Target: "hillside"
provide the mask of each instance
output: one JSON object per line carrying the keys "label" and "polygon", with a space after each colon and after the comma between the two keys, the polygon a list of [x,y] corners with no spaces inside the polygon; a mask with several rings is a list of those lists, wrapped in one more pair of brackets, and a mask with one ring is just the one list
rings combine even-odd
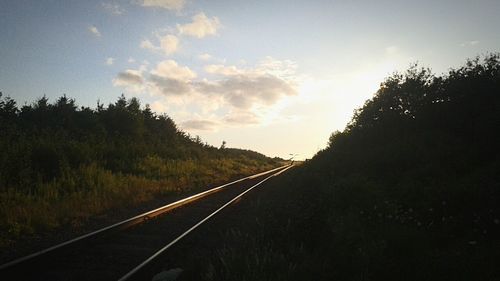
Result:
{"label": "hillside", "polygon": [[31,236],[59,228],[78,228],[91,218],[113,209],[130,208],[155,198],[190,192],[214,184],[274,167],[280,164],[277,159],[271,159],[254,151],[223,147],[217,148],[203,143],[199,137],[192,137],[177,128],[173,120],[166,115],[156,115],[148,106],[142,107],[136,97],[128,100],[122,95],[116,102],[105,106],[98,104],[97,108],[78,107],[74,100],[63,96],[51,104],[45,96],[30,104],[18,107],[14,99],[0,96],[0,218],[0,247],[6,247],[26,236]]}
{"label": "hillside", "polygon": [[469,60],[463,67],[451,70],[446,75],[436,76],[427,69],[412,67],[404,73],[396,73],[385,80],[372,99],[356,112],[344,131],[332,133],[328,146],[309,161],[274,182],[258,200],[259,204],[246,204],[247,223],[234,225],[231,230],[219,233],[220,246],[208,253],[197,255],[211,258],[192,257],[190,269],[183,279],[202,280],[500,280],[498,262],[500,255],[500,162],[498,146],[500,142],[500,55],[492,54],[482,59]]}

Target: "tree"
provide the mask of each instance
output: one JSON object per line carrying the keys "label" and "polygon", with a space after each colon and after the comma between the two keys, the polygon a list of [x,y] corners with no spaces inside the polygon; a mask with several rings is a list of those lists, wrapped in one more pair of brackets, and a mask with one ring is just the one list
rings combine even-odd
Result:
{"label": "tree", "polygon": [[221,145],[219,149],[221,149],[222,150],[226,148],[226,142],[227,141],[223,140]]}
{"label": "tree", "polygon": [[2,98],[2,92],[0,92],[0,117],[8,119],[16,116],[18,112],[16,101],[9,97]]}

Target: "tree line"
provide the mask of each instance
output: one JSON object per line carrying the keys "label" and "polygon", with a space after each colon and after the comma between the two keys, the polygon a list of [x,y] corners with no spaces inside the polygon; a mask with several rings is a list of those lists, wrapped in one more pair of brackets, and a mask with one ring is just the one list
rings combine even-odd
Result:
{"label": "tree line", "polygon": [[[320,152],[306,166],[304,175],[310,185],[317,183],[327,200],[318,204],[330,211],[333,241],[329,243],[334,261],[345,267],[337,273],[344,277],[348,275],[377,280],[402,279],[439,279],[445,276],[453,280],[489,279],[500,276],[498,269],[494,264],[500,250],[497,238],[500,233],[500,133],[500,54],[490,54],[482,58],[478,57],[467,61],[465,65],[440,76],[433,74],[431,70],[414,65],[405,72],[393,74],[384,81],[374,96],[358,109],[344,131],[332,133],[327,148]],[[355,259],[353,264],[342,263],[342,258]],[[318,176],[310,178],[307,173]]]}
{"label": "tree line", "polygon": [[142,107],[138,98],[126,99],[124,95],[106,107],[98,102],[97,108],[79,107],[74,100],[63,95],[52,103],[44,96],[32,103],[18,107],[15,100],[0,93],[0,150],[2,151],[0,161],[0,189],[10,188],[36,190],[37,184],[54,180],[73,169],[93,163],[114,173],[132,174],[139,175],[141,172],[137,165],[146,157],[157,157],[168,160],[191,159],[197,160],[234,158],[243,157],[250,160],[265,162],[274,161],[259,153],[240,149],[225,148],[219,149],[202,142],[198,136],[194,137],[179,129],[168,115],[154,113],[148,105]]}
{"label": "tree line", "polygon": [[161,200],[173,195],[185,194],[202,190],[213,184],[221,184],[230,180],[276,167],[281,164],[280,159],[272,159],[253,151],[226,147],[225,143],[219,148],[203,143],[199,136],[193,137],[178,128],[168,115],[154,113],[149,106],[142,106],[137,98],[126,99],[122,94],[115,102],[105,106],[99,103],[96,108],[78,106],[74,99],[62,96],[51,102],[44,96],[31,103],[19,107],[14,99],[0,95],[0,259],[8,258],[10,252],[15,251],[17,245],[36,236],[43,236],[62,228],[78,231],[97,215],[104,215],[112,210],[122,210],[153,200]]}

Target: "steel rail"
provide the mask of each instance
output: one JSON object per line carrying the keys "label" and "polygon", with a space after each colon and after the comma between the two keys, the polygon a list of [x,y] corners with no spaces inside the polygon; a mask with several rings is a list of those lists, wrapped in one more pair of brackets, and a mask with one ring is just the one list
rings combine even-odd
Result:
{"label": "steel rail", "polygon": [[88,239],[102,235],[113,230],[121,230],[142,222],[146,221],[163,213],[182,206],[202,198],[208,195],[219,191],[226,187],[240,182],[246,180],[251,179],[274,172],[290,165],[285,165],[280,167],[256,174],[239,179],[205,191],[193,195],[168,204],[158,208],[138,215],[92,232],[85,234],[64,242],[42,250],[20,258],[11,261],[4,264],[0,265],[0,271],[4,270],[46,254],[50,253],[69,245]]}
{"label": "steel rail", "polygon": [[[279,168],[285,168],[265,178],[252,186],[229,201],[206,217],[201,220],[183,233],[155,253],[122,277],[117,281],[127,281],[149,264],[168,249],[208,220],[212,217],[231,204],[253,189],[269,179],[278,175],[284,172],[294,165],[288,165]],[[277,169],[274,169],[275,172]]]}

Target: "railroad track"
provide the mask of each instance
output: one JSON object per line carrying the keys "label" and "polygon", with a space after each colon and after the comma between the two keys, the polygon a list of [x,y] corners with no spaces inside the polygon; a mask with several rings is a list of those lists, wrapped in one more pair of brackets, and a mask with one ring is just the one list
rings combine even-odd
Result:
{"label": "railroad track", "polygon": [[151,263],[179,241],[222,210],[251,190],[271,178],[289,169],[292,165],[288,165],[265,172],[237,180],[232,182],[191,196],[79,237],[7,263],[0,266],[0,280],[6,280],[126,280],[140,280]]}

